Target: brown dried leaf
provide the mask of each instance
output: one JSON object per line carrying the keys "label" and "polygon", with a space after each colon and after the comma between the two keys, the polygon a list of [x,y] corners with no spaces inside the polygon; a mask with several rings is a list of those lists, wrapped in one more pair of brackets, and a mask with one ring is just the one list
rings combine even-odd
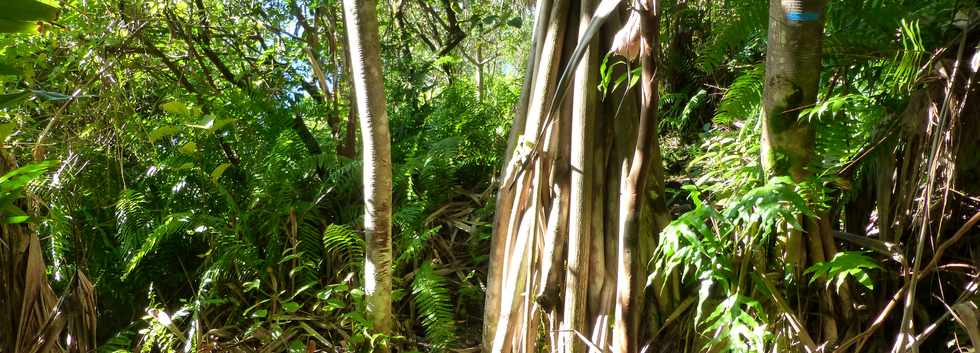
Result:
{"label": "brown dried leaf", "polygon": [[615,36],[611,47],[611,51],[625,57],[631,61],[636,59],[639,55],[641,47],[640,32],[640,20],[638,12],[632,11],[628,20]]}

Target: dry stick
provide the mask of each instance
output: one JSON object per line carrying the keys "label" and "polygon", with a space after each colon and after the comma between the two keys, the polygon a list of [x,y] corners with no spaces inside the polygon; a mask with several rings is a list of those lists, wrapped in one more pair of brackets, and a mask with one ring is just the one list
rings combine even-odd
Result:
{"label": "dry stick", "polygon": [[315,54],[311,48],[308,46],[304,48],[304,50],[308,57],[308,59],[314,71],[315,76],[316,76],[321,89],[325,95],[330,95],[331,93],[328,88],[327,80],[326,80],[324,72]]}
{"label": "dry stick", "polygon": [[656,333],[651,339],[655,339],[660,336],[660,334],[664,332],[667,327],[675,321],[691,306],[695,303],[698,298],[694,296],[690,296],[680,303],[676,308],[664,321],[661,326]]}
{"label": "dry stick", "polygon": [[906,287],[903,287],[897,291],[872,323],[870,327],[863,332],[853,337],[835,349],[833,353],[843,353],[844,350],[856,342],[860,342],[854,352],[859,352],[871,334],[879,328],[886,318],[902,298],[903,294],[905,293]]}
{"label": "dry stick", "polygon": [[[980,219],[980,212],[978,212],[961,227],[953,236],[938,247],[933,257],[927,265],[922,268],[918,273],[919,280],[937,268],[938,262],[946,250],[964,236]],[[907,286],[900,289],[886,306],[873,323],[866,331],[856,336],[846,343],[841,345],[834,353],[840,353],[849,346],[856,340],[860,338],[860,343],[854,352],[859,352],[869,337],[872,332],[878,328],[893,308],[907,288]],[[929,332],[924,332],[915,338],[913,342],[919,341]]]}
{"label": "dry stick", "polygon": [[[954,236],[943,243],[934,251],[934,255],[932,259],[923,269],[920,275],[924,275],[937,265],[940,258],[943,253],[947,249],[966,234],[966,232],[980,220],[980,213],[977,213],[962,226],[954,235]],[[969,94],[976,72],[973,72],[966,84],[964,96],[954,118],[960,116],[969,98]],[[951,169],[948,174],[951,176],[947,178],[943,201],[943,210],[941,214],[945,214],[945,209],[947,204],[949,192],[952,190],[951,185],[954,173]],[[941,218],[938,232],[941,234],[943,219]],[[955,163],[951,168],[955,170]],[[961,141],[957,140],[958,145]],[[966,37],[964,32],[963,38]],[[954,68],[954,75],[956,71]]]}
{"label": "dry stick", "polygon": [[583,344],[587,345],[590,350],[598,351],[602,352],[601,348],[589,339],[578,330],[556,330],[556,332],[561,333],[566,333],[573,334],[581,340]]}
{"label": "dry stick", "polygon": [[[930,151],[931,155],[927,163],[927,183],[924,197],[922,222],[916,246],[915,256],[908,286],[909,290],[904,306],[902,319],[900,325],[900,332],[892,351],[896,353],[902,353],[906,351],[906,337],[914,337],[911,326],[912,308],[914,304],[919,277],[918,274],[924,249],[925,241],[929,229],[930,207],[934,182],[936,177],[937,161],[942,147],[940,143],[943,130],[937,130],[934,135]],[[943,128],[949,125],[949,116],[946,111],[950,100],[965,48],[966,36],[964,35],[961,40],[953,70],[949,81],[941,110],[940,124],[937,128]]]}
{"label": "dry stick", "polygon": [[967,234],[969,230],[975,226],[980,220],[980,211],[973,216],[949,239],[943,242],[936,250],[930,262],[919,271],[919,279],[929,273],[936,268],[940,259],[945,251]]}
{"label": "dry stick", "polygon": [[[937,319],[923,330],[923,332],[913,338],[908,344],[907,349],[916,350],[921,343],[938,328],[940,324],[951,316],[952,310],[951,306],[947,305],[947,310],[941,317]],[[956,302],[952,306],[953,306],[963,303],[972,297],[975,293],[980,285],[976,280],[974,280],[967,284],[966,289],[958,298]]]}
{"label": "dry stick", "polygon": [[764,273],[757,268],[754,269],[760,273],[758,277],[771,295],[778,308],[783,312],[783,314],[789,322],[792,328],[798,332],[799,338],[807,353],[813,353],[818,351],[816,345],[803,324],[797,317],[789,306],[779,293],[773,284],[769,282]]}

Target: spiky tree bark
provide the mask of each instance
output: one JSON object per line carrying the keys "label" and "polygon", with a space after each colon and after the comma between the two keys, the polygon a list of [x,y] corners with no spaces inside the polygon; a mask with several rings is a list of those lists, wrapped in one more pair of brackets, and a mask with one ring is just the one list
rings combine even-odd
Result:
{"label": "spiky tree bark", "polygon": [[346,27],[351,61],[352,77],[361,129],[364,161],[363,166],[363,183],[365,203],[364,225],[366,241],[364,275],[364,284],[368,316],[377,332],[388,333],[392,325],[391,302],[391,225],[392,187],[390,141],[381,63],[376,4],[374,0],[344,0]]}

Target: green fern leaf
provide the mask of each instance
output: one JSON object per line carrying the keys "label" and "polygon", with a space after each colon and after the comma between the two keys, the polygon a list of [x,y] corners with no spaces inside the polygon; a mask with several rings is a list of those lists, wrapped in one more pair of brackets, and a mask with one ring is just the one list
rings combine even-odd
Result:
{"label": "green fern leaf", "polygon": [[416,306],[419,310],[419,315],[427,337],[433,346],[432,352],[439,352],[443,351],[456,340],[454,315],[451,296],[447,287],[447,280],[435,271],[431,263],[427,263],[417,270],[412,285],[412,293]]}

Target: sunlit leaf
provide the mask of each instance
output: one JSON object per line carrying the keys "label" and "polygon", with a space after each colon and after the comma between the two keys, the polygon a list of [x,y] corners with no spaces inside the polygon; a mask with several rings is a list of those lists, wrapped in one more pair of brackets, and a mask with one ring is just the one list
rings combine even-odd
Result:
{"label": "sunlit leaf", "polygon": [[234,119],[217,119],[209,114],[196,124],[187,124],[188,127],[196,128],[201,129],[205,129],[211,131],[215,131],[219,130],[230,123],[234,122]]}
{"label": "sunlit leaf", "polygon": [[213,183],[217,183],[220,178],[227,168],[233,166],[229,163],[223,163],[217,167],[213,170],[210,176],[211,180]]}
{"label": "sunlit leaf", "polygon": [[57,7],[39,1],[29,0],[4,0],[2,11],[0,11],[0,33],[27,32],[37,32],[40,21],[53,21],[57,18],[59,10]]}
{"label": "sunlit leaf", "polygon": [[300,309],[301,308],[301,304],[294,302],[286,302],[282,304],[283,309],[288,313],[292,313]]}
{"label": "sunlit leaf", "polygon": [[2,142],[6,140],[13,132],[17,125],[16,123],[11,122],[9,123],[0,124],[0,142]]}
{"label": "sunlit leaf", "polygon": [[180,132],[179,128],[172,126],[164,126],[153,130],[148,137],[151,142],[155,142],[161,139],[161,138],[174,135]]}
{"label": "sunlit leaf", "polygon": [[172,114],[183,115],[190,115],[190,111],[186,105],[180,102],[174,101],[163,103],[160,107],[165,111]]}
{"label": "sunlit leaf", "polygon": [[197,147],[196,143],[192,142],[188,142],[180,147],[179,150],[182,153],[187,155],[191,155],[197,153]]}

